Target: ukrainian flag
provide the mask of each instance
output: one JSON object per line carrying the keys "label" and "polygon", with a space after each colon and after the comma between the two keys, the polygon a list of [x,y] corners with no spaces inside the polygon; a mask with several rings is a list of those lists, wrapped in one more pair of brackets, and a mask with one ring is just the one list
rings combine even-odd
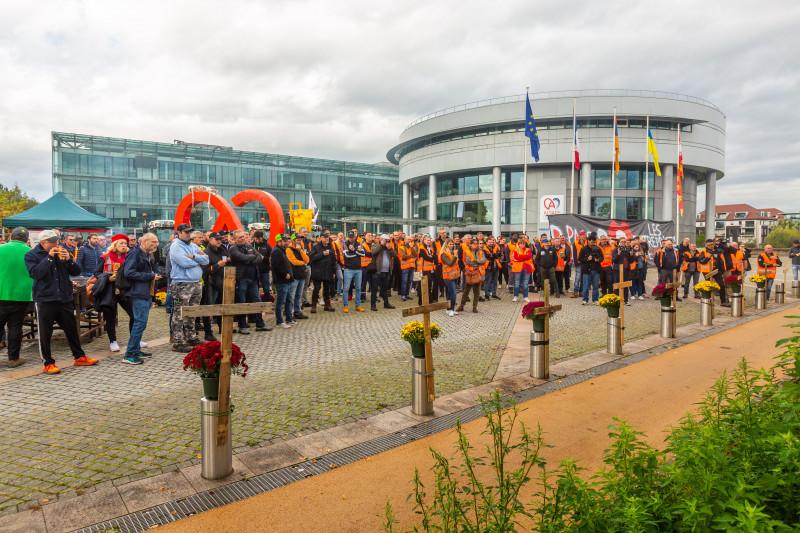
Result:
{"label": "ukrainian flag", "polygon": [[654,168],[656,176],[661,176],[661,173],[659,163],[659,158],[657,148],[654,141],[651,130],[648,129],[647,148],[648,153],[652,154],[654,163]]}

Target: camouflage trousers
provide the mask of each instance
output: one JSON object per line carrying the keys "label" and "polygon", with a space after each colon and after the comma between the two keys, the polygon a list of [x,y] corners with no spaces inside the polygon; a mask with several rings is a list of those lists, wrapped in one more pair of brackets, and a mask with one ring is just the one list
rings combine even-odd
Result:
{"label": "camouflage trousers", "polygon": [[173,301],[173,311],[170,320],[170,330],[175,344],[187,344],[196,339],[197,335],[195,321],[195,317],[187,318],[180,318],[181,314],[179,310],[183,306],[191,306],[201,304],[202,288],[200,282],[174,282],[170,284],[170,290]]}

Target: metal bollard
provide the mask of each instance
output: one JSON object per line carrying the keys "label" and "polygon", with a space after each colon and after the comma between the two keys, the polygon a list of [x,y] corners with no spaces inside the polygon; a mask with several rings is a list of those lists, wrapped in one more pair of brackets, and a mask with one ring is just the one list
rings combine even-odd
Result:
{"label": "metal bollard", "polygon": [[661,323],[660,334],[662,338],[676,338],[676,309],[673,307],[667,307],[661,306]]}
{"label": "metal bollard", "polygon": [[792,280],[791,290],[791,294],[793,298],[800,298],[800,281],[796,280]]}
{"label": "metal bollard", "polygon": [[701,326],[713,326],[713,300],[709,298],[701,298]]}
{"label": "metal bollard", "polygon": [[220,413],[218,412],[219,404],[218,400],[209,400],[201,397],[201,438],[202,448],[201,477],[211,480],[223,479],[232,473],[232,432],[230,426],[227,435],[227,441],[222,445],[217,444],[217,426]]}
{"label": "metal bollard", "polygon": [[620,318],[618,317],[608,317],[607,322],[607,353],[615,355],[623,355],[621,333]]}
{"label": "metal bollard", "polygon": [[766,309],[766,288],[757,288],[755,297],[756,309],[758,310],[762,310]]}
{"label": "metal bollard", "polygon": [[549,339],[545,339],[545,333],[533,331],[531,334],[530,372],[531,377],[539,379],[549,379]]}
{"label": "metal bollard", "polygon": [[434,376],[432,371],[429,375],[426,371],[425,362],[425,358],[411,356],[412,370],[412,413],[421,416],[428,416],[433,415],[433,403],[430,399],[427,378]]}
{"label": "metal bollard", "polygon": [[775,296],[775,304],[785,304],[785,287],[783,282],[777,282],[774,284]]}
{"label": "metal bollard", "polygon": [[735,318],[742,317],[743,315],[743,293],[732,293],[731,296],[731,316]]}

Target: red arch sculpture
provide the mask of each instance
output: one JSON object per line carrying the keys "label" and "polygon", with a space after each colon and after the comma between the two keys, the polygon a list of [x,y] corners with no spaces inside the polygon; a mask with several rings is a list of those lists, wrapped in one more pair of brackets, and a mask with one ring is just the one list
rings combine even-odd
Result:
{"label": "red arch sculpture", "polygon": [[271,246],[275,247],[275,236],[285,231],[285,220],[283,211],[279,202],[273,195],[265,191],[253,189],[249,189],[240,192],[233,196],[231,200],[235,206],[241,207],[250,202],[257,201],[263,205],[267,211],[270,225],[269,238],[268,242]]}
{"label": "red arch sculpture", "polygon": [[237,214],[231,205],[222,197],[214,193],[206,191],[196,191],[186,194],[177,207],[175,217],[175,229],[181,224],[191,224],[190,219],[192,210],[195,205],[202,203],[208,203],[216,210],[218,215],[214,225],[211,231],[232,231],[244,228]]}

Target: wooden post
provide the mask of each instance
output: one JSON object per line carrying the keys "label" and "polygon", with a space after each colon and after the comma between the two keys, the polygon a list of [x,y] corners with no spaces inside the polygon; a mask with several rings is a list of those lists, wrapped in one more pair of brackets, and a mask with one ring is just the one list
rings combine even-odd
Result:
{"label": "wooden post", "polygon": [[435,399],[433,372],[432,351],[432,342],[430,328],[430,312],[446,308],[450,305],[445,301],[429,304],[428,276],[423,275],[420,284],[422,306],[407,308],[402,310],[402,316],[405,317],[421,314],[423,315],[425,357],[426,378],[430,402]]}
{"label": "wooden post", "polygon": [[624,297],[624,289],[632,286],[632,281],[624,281],[624,267],[621,263],[619,266],[619,282],[614,284],[613,283],[613,288],[618,290],[618,294],[620,299],[620,339],[622,344],[624,344],[624,310],[625,306]]}

